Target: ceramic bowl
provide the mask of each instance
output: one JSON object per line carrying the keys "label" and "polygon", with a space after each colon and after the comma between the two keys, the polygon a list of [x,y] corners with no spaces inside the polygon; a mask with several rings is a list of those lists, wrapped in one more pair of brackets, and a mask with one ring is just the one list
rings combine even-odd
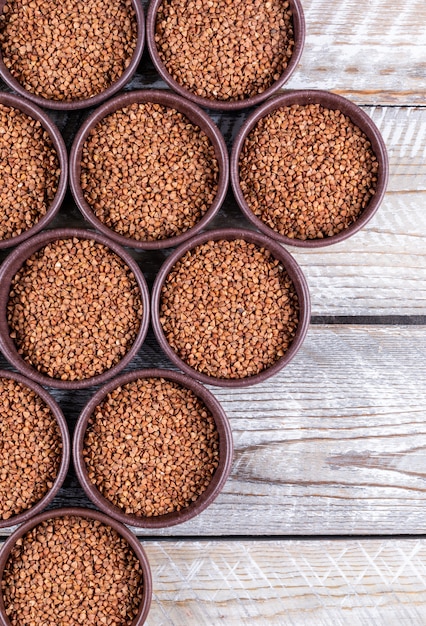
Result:
{"label": "ceramic bowl", "polygon": [[[220,209],[228,188],[229,174],[229,164],[228,153],[225,142],[219,130],[209,116],[196,105],[173,93],[163,90],[137,90],[117,96],[100,107],[92,113],[80,128],[74,140],[70,155],[70,185],[75,200],[85,219],[98,230],[121,245],[146,249],[159,249],[178,245],[205,227],[210,222]],[[123,235],[108,226],[98,218],[84,197],[80,182],[82,150],[91,130],[108,115],[134,103],[154,103],[176,110],[184,115],[207,135],[214,149],[219,169],[218,187],[214,201],[202,217],[193,227],[178,235],[166,239],[146,240],[140,240]]]}
{"label": "ceramic bowl", "polygon": [[[7,360],[22,374],[42,385],[65,389],[79,389],[102,383],[119,373],[134,357],[143,343],[146,335],[149,323],[149,291],[144,277],[135,260],[117,244],[99,233],[93,231],[81,229],[64,229],[45,231],[23,243],[10,254],[4,262],[0,270],[0,347]],[[7,308],[12,280],[28,258],[43,248],[48,244],[57,240],[77,238],[84,240],[93,240],[105,246],[122,259],[134,275],[139,291],[143,308],[143,313],[138,333],[134,342],[121,360],[110,368],[97,375],[79,380],[62,380],[40,372],[26,361],[19,353],[16,345],[11,336],[7,318]]]}
{"label": "ceramic bowl", "polygon": [[[233,192],[239,206],[244,214],[258,230],[284,244],[304,248],[316,248],[326,246],[346,240],[365,226],[375,214],[383,200],[388,182],[389,168],[387,150],[379,130],[369,116],[359,107],[344,97],[330,92],[317,90],[300,90],[276,96],[253,111],[242,126],[234,142],[230,162],[230,173]],[[273,229],[253,213],[248,204],[241,189],[239,165],[240,157],[244,144],[249,134],[260,120],[280,108],[295,105],[309,105],[318,104],[327,109],[338,110],[350,118],[353,124],[363,131],[370,142],[379,167],[376,188],[374,194],[357,219],[349,226],[335,235],[314,239],[301,239],[291,238]]]}
{"label": "ceramic bowl", "polygon": [[[199,234],[183,244],[170,255],[159,270],[152,291],[151,307],[152,323],[157,340],[162,349],[174,365],[190,376],[203,383],[232,388],[240,388],[259,383],[276,374],[292,360],[303,344],[308,328],[310,320],[310,297],[307,282],[301,269],[293,257],[279,244],[263,234],[243,229],[218,229]],[[232,241],[237,239],[242,239],[247,242],[270,251],[273,257],[279,261],[286,270],[295,288],[299,307],[297,330],[291,344],[283,356],[279,357],[272,365],[256,374],[240,378],[223,378],[215,377],[199,371],[180,358],[168,341],[164,332],[160,317],[162,290],[168,276],[177,262],[189,251],[206,242],[223,240]]]}
{"label": "ceramic bowl", "polygon": [[[143,591],[137,615],[129,626],[142,626],[145,622],[150,608],[152,596],[152,576],[147,556],[141,544],[131,531],[117,521],[102,513],[95,510],[75,507],[55,509],[41,513],[23,524],[6,540],[0,551],[0,585],[4,578],[4,570],[12,550],[18,541],[23,538],[25,534],[43,522],[48,520],[71,516],[92,520],[97,520],[115,530],[130,546],[140,564],[143,578]],[[6,614],[3,595],[0,590],[0,626],[8,626],[12,625]]]}
{"label": "ceramic bowl", "polygon": [[214,100],[199,96],[194,93],[175,80],[169,72],[161,58],[155,40],[157,13],[163,0],[152,0],[149,6],[146,25],[147,31],[147,44],[150,56],[158,72],[164,81],[177,93],[191,100],[200,106],[212,109],[232,111],[255,106],[262,102],[282,88],[294,72],[300,60],[304,45],[306,29],[302,4],[299,0],[289,0],[292,12],[295,43],[292,55],[287,66],[278,79],[262,92],[242,100]]}
{"label": "ceramic bowl", "polygon": [[[18,373],[4,370],[0,370],[0,379],[8,379],[17,382],[30,391],[34,392],[48,406],[56,421],[59,428],[62,446],[62,452],[60,464],[52,486],[40,500],[24,511],[7,519],[0,519],[0,528],[11,527],[23,523],[37,515],[51,503],[63,483],[67,473],[70,457],[70,439],[67,425],[61,409],[57,403],[49,393],[40,386]],[[0,421],[1,419],[1,408],[0,410]]]}
{"label": "ceramic bowl", "polygon": [[[143,53],[145,41],[145,17],[141,1],[139,0],[131,0],[135,15],[137,26],[137,37],[135,49],[128,65],[120,77],[105,90],[91,97],[78,100],[59,100],[49,99],[33,93],[24,87],[10,72],[4,64],[3,58],[0,49],[0,76],[9,87],[22,96],[30,100],[43,108],[59,110],[76,110],[96,106],[109,98],[120,90],[131,80],[137,69]],[[2,13],[7,0],[0,0],[0,13]]]}
{"label": "ceramic bowl", "polygon": [[19,244],[44,228],[51,222],[58,212],[66,192],[68,179],[68,156],[64,141],[60,132],[56,125],[52,122],[49,116],[37,106],[21,97],[16,95],[0,92],[0,104],[5,106],[14,108],[34,119],[40,122],[43,128],[48,134],[52,142],[58,158],[60,170],[60,176],[58,182],[57,190],[53,200],[44,215],[29,229],[14,237],[0,240],[0,249],[8,248]]}
{"label": "ceramic bowl", "polygon": [[[79,418],[76,428],[73,441],[73,459],[78,478],[86,494],[95,505],[106,513],[125,524],[132,526],[156,529],[168,527],[185,522],[200,514],[216,499],[223,487],[231,470],[233,454],[233,443],[231,429],[227,418],[221,406],[212,393],[196,381],[178,372],[161,369],[147,369],[134,371],[124,374],[103,386],[86,405]],[[86,463],[83,458],[83,448],[89,420],[96,408],[106,397],[110,393],[118,390],[114,400],[119,401],[118,391],[125,385],[134,381],[147,378],[165,380],[190,391],[200,400],[210,412],[214,419],[219,437],[219,463],[206,490],[193,502],[185,508],[159,515],[148,516],[144,515],[128,514],[105,497],[95,485],[90,480]],[[161,397],[157,403],[161,406]]]}

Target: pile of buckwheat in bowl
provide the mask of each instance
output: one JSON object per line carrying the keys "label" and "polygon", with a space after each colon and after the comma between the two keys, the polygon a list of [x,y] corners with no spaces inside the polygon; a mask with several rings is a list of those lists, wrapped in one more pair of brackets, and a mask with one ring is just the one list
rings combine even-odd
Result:
{"label": "pile of buckwheat in bowl", "polygon": [[2,213],[0,221],[0,248],[10,247],[20,243],[46,226],[58,212],[66,191],[68,166],[68,160],[65,144],[57,127],[42,110],[20,97],[10,94],[0,93],[0,204]]}
{"label": "pile of buckwheat in bowl", "polygon": [[150,568],[144,551],[136,538],[127,528],[116,521],[94,510],[75,508],[66,508],[42,513],[20,526],[7,540],[0,553],[0,625],[5,626],[39,626],[43,624],[65,624],[69,626],[106,625],[111,626],[140,626],[145,622],[151,602],[152,588]]}
{"label": "pile of buckwheat in bowl", "polygon": [[305,90],[276,96],[253,112],[245,122],[234,143],[231,158],[231,179],[235,197],[245,215],[259,230],[283,243],[304,247],[317,247],[339,242],[361,229],[375,214],[384,196],[388,177],[388,162],[386,150],[380,134],[372,120],[357,106],[343,97],[325,91]]}
{"label": "pile of buckwheat in bowl", "polygon": [[124,523],[137,527],[162,528],[187,521],[205,509],[219,494],[230,472],[233,452],[232,435],[226,415],[214,396],[197,382],[177,372],[159,369],[133,371],[107,383],[87,404],[78,421],[74,437],[73,457],[78,478],[90,499],[102,510]]}
{"label": "pile of buckwheat in bowl", "polygon": [[208,225],[221,207],[228,185],[228,153],[223,137],[214,123],[200,108],[177,95],[158,90],[137,90],[116,97],[92,113],[80,129],[74,141],[70,156],[70,184],[75,199],[84,216],[99,230],[122,245],[150,249],[176,245]]}
{"label": "pile of buckwheat in bowl", "polygon": [[231,0],[219,0],[212,2],[205,0],[153,0],[150,4],[147,17],[147,42],[152,60],[158,72],[173,90],[201,105],[209,108],[234,110],[256,105],[277,91],[290,77],[297,65],[303,49],[305,33],[305,25],[302,6],[299,0]]}
{"label": "pile of buckwheat in bowl", "polygon": [[143,51],[145,32],[144,14],[141,3],[137,0],[88,0],[84,2],[47,0],[3,0],[0,4],[0,75],[9,86],[22,95],[47,108],[62,109],[75,109],[94,105],[106,99],[123,87],[135,73]]}
{"label": "pile of buckwheat in bowl", "polygon": [[18,374],[0,369],[0,447],[1,455],[0,478],[0,527],[16,525],[38,513],[50,503],[64,481],[68,468],[70,448],[68,428],[60,407],[45,390]]}
{"label": "pile of buckwheat in bowl", "polygon": [[135,355],[144,341],[149,321],[149,297],[145,280],[136,262],[115,243],[107,240],[100,234],[79,229],[57,229],[39,234],[21,245],[4,261],[0,282],[0,340],[3,353],[21,372],[40,383],[63,388],[84,388],[102,382],[122,369]]}
{"label": "pile of buckwheat in bowl", "polygon": [[254,384],[276,373],[292,359],[302,344],[307,331],[310,317],[310,298],[304,275],[293,258],[278,244],[261,234],[241,229],[219,229],[198,235],[182,245],[166,260],[157,276],[152,293],[152,320],[155,333],[160,345],[172,361],[185,372],[203,382],[231,387],[239,387]]}

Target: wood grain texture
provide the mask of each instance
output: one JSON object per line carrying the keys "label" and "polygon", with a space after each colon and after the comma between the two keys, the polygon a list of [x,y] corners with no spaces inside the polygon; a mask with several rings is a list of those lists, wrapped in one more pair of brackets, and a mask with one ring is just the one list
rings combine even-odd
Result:
{"label": "wood grain texture", "polygon": [[222,493],[209,509],[192,521],[163,533],[178,535],[292,535],[426,533],[426,386],[426,327],[378,327],[316,326],[311,328],[302,351],[285,370],[268,382],[235,392],[211,388],[229,416],[234,436],[235,452],[233,471]]}
{"label": "wood grain texture", "polygon": [[303,0],[307,29],[305,47],[299,66],[285,87],[290,89],[311,88],[331,90],[351,98],[359,103],[372,104],[425,104],[426,95],[426,3],[422,0],[414,0],[402,3],[397,0]]}
{"label": "wood grain texture", "polygon": [[426,622],[426,540],[320,541],[245,541],[238,544],[220,541],[198,542],[145,542],[144,546],[151,564],[154,584],[154,598],[146,624],[151,626],[423,626]]}

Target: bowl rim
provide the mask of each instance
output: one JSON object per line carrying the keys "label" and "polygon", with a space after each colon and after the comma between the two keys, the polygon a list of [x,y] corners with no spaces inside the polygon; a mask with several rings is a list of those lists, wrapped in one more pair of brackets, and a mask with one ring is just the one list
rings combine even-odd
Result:
{"label": "bowl rim", "polygon": [[[233,143],[230,159],[230,177],[232,190],[238,205],[245,216],[257,229],[275,240],[287,245],[302,248],[319,248],[338,243],[347,239],[359,231],[370,221],[377,211],[384,198],[389,178],[389,159],[385,143],[379,130],[374,122],[368,114],[352,101],[336,93],[323,90],[307,89],[305,90],[293,90],[274,96],[249,115],[240,129]],[[333,236],[320,239],[309,239],[303,240],[288,237],[277,232],[252,213],[241,190],[239,179],[239,159],[243,146],[248,135],[260,119],[268,115],[279,108],[296,104],[306,105],[313,104],[320,104],[326,108],[339,110],[366,134],[379,164],[379,174],[375,193],[356,221],[347,228]]]}
{"label": "bowl rim", "polygon": [[[0,348],[7,360],[21,373],[37,383],[59,389],[77,390],[100,384],[113,377],[129,364],[143,344],[147,333],[150,319],[150,300],[148,286],[141,270],[135,260],[118,244],[97,231],[75,228],[59,228],[44,231],[22,243],[7,257],[0,268]],[[124,261],[133,274],[137,283],[141,297],[143,310],[139,331],[134,342],[122,359],[111,368],[97,375],[85,379],[73,381],[53,378],[41,373],[25,361],[18,353],[15,345],[9,334],[6,311],[12,279],[30,256],[52,241],[73,238],[93,240],[107,247]]]}
{"label": "bowl rim", "polygon": [[[232,468],[234,450],[232,432],[227,416],[222,406],[212,393],[198,382],[182,373],[161,368],[138,369],[124,374],[107,383],[91,398],[83,409],[78,419],[73,439],[73,461],[78,480],[89,499],[101,510],[123,523],[135,527],[150,529],[161,529],[183,523],[197,516],[209,506],[217,497],[226,483]],[[102,495],[89,479],[86,465],[83,459],[83,446],[88,422],[95,409],[111,391],[136,380],[148,378],[155,378],[173,382],[193,392],[205,405],[213,416],[219,436],[219,463],[206,490],[201,494],[197,500],[184,509],[171,513],[150,517],[127,514]]]}
{"label": "bowl rim", "polygon": [[64,140],[59,129],[49,116],[45,112],[32,102],[18,95],[5,92],[0,92],[0,104],[9,107],[17,109],[28,116],[40,122],[43,128],[48,134],[51,140],[58,159],[60,169],[57,190],[53,199],[45,214],[31,227],[15,237],[10,237],[0,241],[0,249],[9,248],[18,245],[43,229],[51,222],[58,212],[62,204],[67,189],[68,179],[68,155]]}
{"label": "bowl rim", "polygon": [[[42,522],[53,518],[74,516],[99,521],[108,526],[112,527],[119,535],[125,539],[133,550],[141,566],[143,579],[143,591],[139,611],[131,626],[142,626],[146,619],[150,608],[152,597],[152,577],[151,570],[146,552],[137,538],[131,531],[118,521],[96,510],[82,507],[62,507],[64,508],[52,509],[40,513],[17,528],[8,538],[0,549],[0,581],[2,580],[5,566],[11,551],[17,540],[22,537],[30,530]],[[0,624],[3,626],[10,626],[10,622],[5,615],[5,608],[3,599],[3,595],[0,590]]]}
{"label": "bowl rim", "polygon": [[[0,76],[9,87],[22,96],[44,108],[56,110],[68,111],[81,109],[95,106],[107,99],[120,90],[131,80],[136,71],[141,59],[144,50],[146,33],[145,16],[142,4],[140,0],[131,0],[135,15],[137,26],[137,36],[135,48],[129,64],[119,78],[105,90],[91,97],[78,100],[54,100],[42,97],[27,90],[22,85],[10,72],[5,65],[3,59],[0,47]],[[7,0],[0,0],[0,13],[2,13]]]}
{"label": "bowl rim", "polygon": [[[276,374],[294,358],[304,342],[309,326],[311,309],[309,288],[303,271],[292,255],[276,241],[259,232],[242,228],[228,228],[206,231],[197,235],[180,246],[166,259],[157,274],[151,293],[151,321],[154,333],[161,348],[175,366],[191,377],[203,383],[228,388],[244,388],[262,382]],[[161,299],[161,292],[166,278],[177,261],[188,251],[208,241],[217,241],[223,239],[227,240],[242,239],[271,251],[274,257],[280,260],[284,266],[295,287],[299,302],[299,322],[295,337],[289,348],[281,358],[268,368],[255,375],[239,379],[231,379],[217,378],[198,371],[191,367],[177,355],[168,343],[161,325],[159,311]]]}
{"label": "bowl rim", "polygon": [[[229,158],[227,146],[221,132],[210,116],[197,105],[179,95],[164,89],[141,89],[120,94],[103,104],[89,115],[77,132],[71,148],[69,160],[69,179],[71,192],[78,207],[86,220],[99,231],[123,246],[129,246],[136,249],[155,250],[176,246],[190,238],[193,234],[205,228],[220,210],[228,190],[229,182]],[[207,135],[214,149],[219,169],[218,188],[213,202],[202,217],[194,226],[183,233],[166,239],[150,241],[144,240],[138,240],[122,235],[108,226],[97,217],[85,199],[80,185],[81,163],[81,157],[84,144],[90,132],[101,120],[118,110],[135,103],[146,103],[151,102],[175,109],[184,115]]]}
{"label": "bowl rim", "polygon": [[27,521],[37,515],[46,507],[51,503],[64,481],[69,467],[71,452],[71,445],[68,427],[63,412],[59,405],[51,395],[46,390],[36,383],[19,373],[8,370],[0,369],[0,378],[4,378],[15,381],[37,394],[45,403],[49,408],[54,417],[59,428],[62,446],[62,453],[58,471],[52,486],[45,494],[42,498],[29,508],[18,514],[11,517],[6,520],[0,519],[0,528],[10,528]]}
{"label": "bowl rim", "polygon": [[155,39],[156,17],[158,9],[163,0],[151,0],[148,9],[146,23],[146,36],[148,49],[151,60],[160,76],[175,92],[203,107],[214,110],[234,111],[256,106],[275,93],[288,81],[295,70],[301,58],[304,46],[306,33],[306,27],[303,8],[301,0],[289,0],[293,14],[293,20],[295,39],[294,49],[291,59],[278,80],[262,92],[246,99],[229,101],[213,100],[196,95],[177,82],[169,73],[159,55]]}

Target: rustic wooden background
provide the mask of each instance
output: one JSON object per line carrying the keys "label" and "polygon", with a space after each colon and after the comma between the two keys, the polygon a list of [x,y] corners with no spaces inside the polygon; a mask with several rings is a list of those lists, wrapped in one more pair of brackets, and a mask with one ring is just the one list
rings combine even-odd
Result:
{"label": "rustic wooden background", "polygon": [[[308,33],[301,62],[285,89],[318,88],[340,93],[362,106],[380,128],[390,153],[390,181],[384,203],[368,226],[349,241],[320,250],[305,252],[290,249],[306,273],[312,295],[312,322],[306,342],[297,357],[282,373],[266,383],[239,392],[211,388],[228,414],[234,434],[235,456],[232,474],[221,495],[208,510],[190,522],[159,533],[138,530],[153,568],[154,598],[147,626],[234,626],[422,625],[426,623],[426,76],[426,4],[424,0],[303,0]],[[71,429],[93,389],[82,392],[51,391],[63,408]],[[151,333],[131,368],[169,365]],[[71,469],[54,506],[88,503]],[[69,146],[87,112],[51,113]],[[211,113],[230,146],[248,111],[232,114]],[[127,89],[163,87],[145,53],[135,78]],[[133,252],[151,285],[166,252]],[[212,227],[246,224],[230,194]],[[69,193],[54,225],[85,225]],[[0,367],[10,367],[1,358]]]}

